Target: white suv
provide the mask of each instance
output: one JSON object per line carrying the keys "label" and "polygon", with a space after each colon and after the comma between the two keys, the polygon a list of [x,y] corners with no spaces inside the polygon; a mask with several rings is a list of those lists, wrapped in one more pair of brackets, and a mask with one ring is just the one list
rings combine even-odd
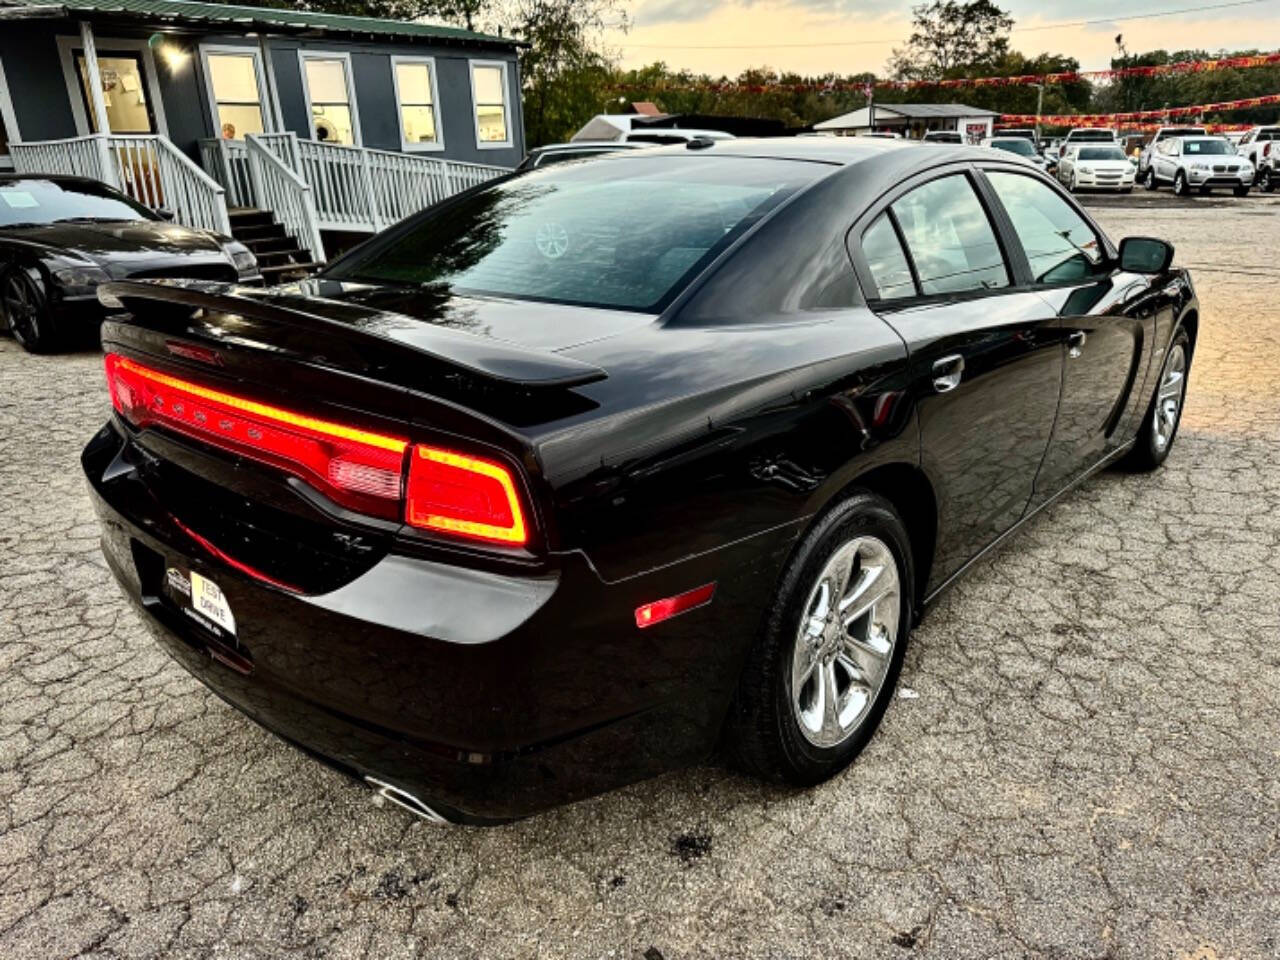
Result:
{"label": "white suv", "polygon": [[1161,142],[1172,137],[1187,136],[1205,136],[1209,133],[1206,128],[1199,126],[1162,126],[1157,129],[1151,141],[1146,144],[1139,155],[1138,164],[1138,179],[1144,179],[1156,146]]}
{"label": "white suv", "polygon": [[1266,193],[1280,187],[1280,126],[1260,126],[1247,131],[1240,140],[1237,151],[1239,155],[1247,159],[1254,168],[1256,181]]}
{"label": "white suv", "polygon": [[1202,137],[1172,137],[1160,142],[1155,149],[1144,183],[1151,191],[1163,183],[1171,184],[1176,195],[1187,197],[1193,188],[1205,193],[1216,187],[1230,187],[1238,198],[1247,195],[1254,180],[1253,166],[1238,155],[1225,137],[1206,136]]}

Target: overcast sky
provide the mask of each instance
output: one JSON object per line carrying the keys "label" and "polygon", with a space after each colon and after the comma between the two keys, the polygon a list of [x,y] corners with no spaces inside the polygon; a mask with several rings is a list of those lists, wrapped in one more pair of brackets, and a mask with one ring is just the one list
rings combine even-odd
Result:
{"label": "overcast sky", "polygon": [[[910,34],[910,3],[890,0],[729,0],[725,2],[697,2],[693,0],[639,0],[631,6],[634,27],[627,33],[611,32],[608,40],[621,53],[623,65],[630,67],[663,60],[671,66],[733,76],[747,67],[764,66],[807,73],[875,71],[882,74],[891,48]],[[1130,53],[1154,49],[1280,48],[1280,0],[1270,0],[1146,19],[1111,17],[1118,11],[1132,15],[1220,4],[1228,0],[1007,0],[999,5],[1010,11],[1016,20],[1012,40],[1014,48],[1031,55],[1045,51],[1076,56],[1084,69],[1105,68],[1115,48],[1114,35],[1123,32]],[[1051,24],[1084,20],[1103,20],[1096,24],[1039,29]],[[735,45],[739,49],[692,49],[688,47]]]}

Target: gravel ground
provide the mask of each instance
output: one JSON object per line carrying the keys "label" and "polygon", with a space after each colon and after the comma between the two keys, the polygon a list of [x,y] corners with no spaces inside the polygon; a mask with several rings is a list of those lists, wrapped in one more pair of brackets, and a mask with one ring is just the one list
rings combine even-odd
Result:
{"label": "gravel ground", "polygon": [[915,634],[901,682],[918,696],[895,700],[880,735],[845,776],[805,793],[768,788],[714,766],[687,770],[499,829],[437,828],[372,802],[370,793],[283,745],[207,693],[152,645],[105,571],[77,460],[80,447],[107,413],[98,356],[32,357],[0,338],[0,858],[0,958],[265,956],[388,957],[867,957],[1258,958],[1280,956],[1280,416],[1275,386],[1280,377],[1280,203],[1260,196],[1229,205],[1136,196],[1090,201],[1113,236],[1139,232],[1173,239],[1181,263],[1193,266],[1205,313],[1182,431],[1166,468],[1152,476],[1099,475],[1037,519],[948,596]]}

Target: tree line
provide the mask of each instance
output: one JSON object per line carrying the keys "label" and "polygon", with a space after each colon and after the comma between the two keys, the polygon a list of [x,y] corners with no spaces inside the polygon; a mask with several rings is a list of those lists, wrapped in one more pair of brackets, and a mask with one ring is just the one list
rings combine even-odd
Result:
{"label": "tree line", "polygon": [[[624,0],[259,0],[270,5],[396,19],[430,18],[519,39],[526,134],[529,147],[566,140],[595,114],[620,111],[628,101],[651,100],[666,112],[746,116],[779,120],[795,129],[865,106],[861,85],[878,77],[872,73],[805,75],[753,66],[732,77],[696,73],[656,62],[640,68],[622,69],[607,37],[611,30],[627,29],[628,15]],[[912,8],[912,31],[902,46],[893,50],[880,79],[930,81],[1074,72],[1081,68],[1077,58],[1058,53],[1025,54],[1012,48],[1013,17],[990,0],[932,0]],[[1106,82],[1077,81],[1044,87],[1043,114],[1127,112],[1248,98],[1280,91],[1280,66],[1116,78]],[[1035,85],[944,88],[928,86],[905,90],[877,90],[877,103],[956,102],[1007,113],[1035,114],[1040,93]],[[1263,51],[1158,50],[1129,55],[1119,36],[1111,68],[1152,66],[1258,53]],[[1208,122],[1266,123],[1278,120],[1274,106],[1204,118]]]}

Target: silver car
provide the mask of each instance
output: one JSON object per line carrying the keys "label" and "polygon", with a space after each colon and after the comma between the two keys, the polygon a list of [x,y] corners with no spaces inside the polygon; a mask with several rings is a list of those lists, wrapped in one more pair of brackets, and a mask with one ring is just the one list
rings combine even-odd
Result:
{"label": "silver car", "polygon": [[1237,155],[1233,146],[1226,138],[1215,136],[1195,136],[1191,137],[1172,137],[1160,142],[1153,153],[1144,182],[1148,189],[1155,190],[1162,184],[1170,184],[1177,196],[1189,196],[1193,188],[1205,194],[1216,188],[1230,188],[1237,197],[1247,196],[1254,180],[1254,169],[1251,163]]}
{"label": "silver car", "polygon": [[1151,162],[1151,157],[1159,143],[1172,137],[1193,136],[1206,136],[1208,133],[1207,129],[1201,126],[1162,126],[1157,129],[1151,140],[1143,147],[1138,160],[1138,179],[1144,179]]}

